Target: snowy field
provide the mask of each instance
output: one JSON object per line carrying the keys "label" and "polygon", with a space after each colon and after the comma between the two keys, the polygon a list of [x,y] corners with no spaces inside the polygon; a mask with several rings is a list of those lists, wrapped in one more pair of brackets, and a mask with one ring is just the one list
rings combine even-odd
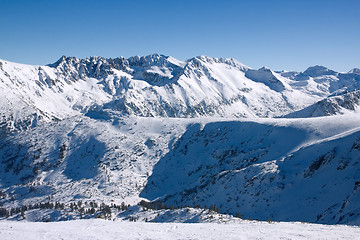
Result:
{"label": "snowy field", "polygon": [[69,239],[73,240],[78,239],[140,239],[231,239],[347,239],[360,239],[360,228],[356,227],[341,225],[326,225],[299,223],[288,223],[282,222],[274,223],[247,221],[240,223],[223,224],[209,223],[183,224],[185,223],[155,223],[133,222],[110,221],[100,220],[77,220],[71,221],[45,223],[37,222],[24,222],[0,221],[0,240],[27,239]]}

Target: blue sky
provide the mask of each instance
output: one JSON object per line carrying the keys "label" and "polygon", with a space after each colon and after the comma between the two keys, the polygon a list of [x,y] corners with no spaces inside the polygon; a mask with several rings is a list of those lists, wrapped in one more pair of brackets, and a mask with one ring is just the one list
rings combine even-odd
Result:
{"label": "blue sky", "polygon": [[360,0],[314,0],[310,1],[282,0],[242,0],[205,1],[199,0],[166,1],[158,0],[127,1],[95,0],[0,0],[0,59],[29,64],[38,64],[42,65],[54,62],[63,55],[83,58],[94,55],[108,57],[143,55],[154,53],[169,55],[181,60],[200,55],[207,55],[213,57],[232,57],[253,68],[259,68],[265,65],[275,70],[295,70],[302,71],[313,65],[323,65],[338,71],[347,71],[355,67],[360,68]]}

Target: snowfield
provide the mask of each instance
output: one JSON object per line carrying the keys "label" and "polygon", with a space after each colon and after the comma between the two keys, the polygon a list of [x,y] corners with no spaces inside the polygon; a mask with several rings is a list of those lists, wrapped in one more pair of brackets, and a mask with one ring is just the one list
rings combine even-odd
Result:
{"label": "snowfield", "polygon": [[241,223],[221,224],[213,223],[196,223],[192,224],[176,223],[153,223],[110,221],[94,219],[91,220],[79,220],[60,222],[43,223],[35,222],[26,222],[4,221],[0,221],[0,239],[5,240],[15,240],[19,239],[36,240],[43,239],[50,240],[54,239],[73,240],[79,240],[84,239],[89,240],[102,239],[100,240],[113,239],[167,239],[212,239],[216,240],[223,239],[268,239],[342,239],[346,240],[355,239],[359,239],[360,233],[360,228],[351,226],[310,224],[297,222],[269,222],[244,221]]}

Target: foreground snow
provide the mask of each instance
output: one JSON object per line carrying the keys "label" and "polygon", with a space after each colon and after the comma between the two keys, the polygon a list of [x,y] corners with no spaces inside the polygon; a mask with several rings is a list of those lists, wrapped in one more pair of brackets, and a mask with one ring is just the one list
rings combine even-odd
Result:
{"label": "foreground snow", "polygon": [[121,239],[356,239],[360,234],[360,228],[341,225],[327,225],[296,223],[289,223],[281,222],[273,223],[248,221],[238,224],[226,224],[204,223],[191,224],[175,223],[156,223],[128,222],[97,220],[78,220],[72,221],[44,223],[0,221],[0,239],[4,240],[17,239]]}

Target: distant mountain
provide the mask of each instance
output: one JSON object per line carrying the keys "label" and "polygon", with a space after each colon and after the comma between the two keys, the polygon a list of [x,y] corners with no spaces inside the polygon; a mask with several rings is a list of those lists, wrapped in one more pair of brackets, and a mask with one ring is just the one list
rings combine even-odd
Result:
{"label": "distant mountain", "polygon": [[317,77],[327,75],[336,75],[338,74],[334,71],[327,68],[326,67],[317,65],[317,66],[310,67],[303,72],[302,75],[307,76],[313,77]]}
{"label": "distant mountain", "polygon": [[351,70],[347,73],[356,74],[360,74],[360,69],[359,68],[355,68]]}
{"label": "distant mountain", "polygon": [[317,117],[334,115],[347,113],[348,112],[352,112],[360,110],[360,90],[351,92],[347,92],[337,95],[328,97],[318,102],[303,109],[289,114],[283,117],[292,118],[300,118]]}
{"label": "distant mountain", "polygon": [[84,59],[63,56],[56,62],[47,66],[32,66],[13,63],[0,60],[0,90],[3,97],[0,101],[2,107],[1,126],[11,129],[22,129],[35,124],[39,121],[50,121],[80,114],[87,114],[87,116],[106,117],[109,111],[114,111],[122,115],[132,115],[148,117],[190,117],[209,116],[232,117],[270,117],[284,115],[308,106],[335,92],[340,89],[354,90],[358,87],[360,76],[355,74],[341,74],[318,66],[307,69],[304,73],[289,76],[285,73],[277,73],[266,68],[254,70],[233,59],[212,58],[204,56],[197,57],[184,61],[161,55],[155,54],[143,57],[138,57],[107,59],[100,57],[92,57]]}

